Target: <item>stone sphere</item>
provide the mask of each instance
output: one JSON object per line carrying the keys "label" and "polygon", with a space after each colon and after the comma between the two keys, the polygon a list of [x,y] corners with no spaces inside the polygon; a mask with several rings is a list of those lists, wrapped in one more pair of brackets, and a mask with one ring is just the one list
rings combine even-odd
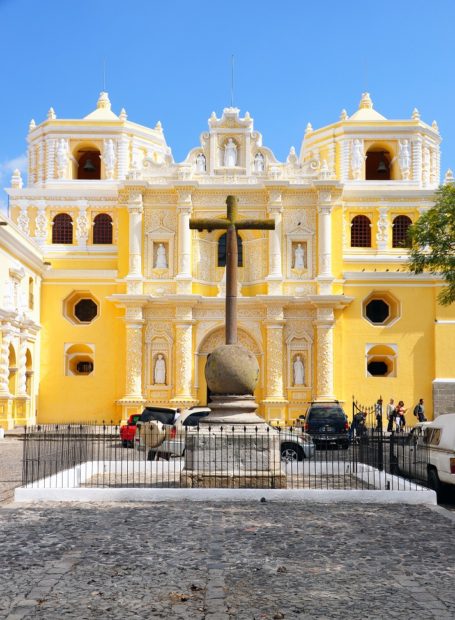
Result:
{"label": "stone sphere", "polygon": [[208,356],[205,368],[205,375],[208,387],[211,393],[219,395],[242,395],[253,394],[259,377],[259,366],[255,356],[241,345],[222,345],[218,347]]}

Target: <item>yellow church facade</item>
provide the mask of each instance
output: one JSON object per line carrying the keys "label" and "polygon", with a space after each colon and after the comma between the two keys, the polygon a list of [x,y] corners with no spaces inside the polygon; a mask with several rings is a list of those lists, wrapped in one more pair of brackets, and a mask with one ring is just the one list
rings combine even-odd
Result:
{"label": "yellow church facade", "polygon": [[[125,110],[114,114],[107,93],[101,93],[96,110],[81,119],[58,119],[52,107],[43,123],[30,122],[28,138],[28,180],[25,188],[17,171],[8,190],[11,215],[0,229],[0,246],[10,261],[25,272],[17,286],[13,268],[2,266],[0,283],[11,314],[1,309],[0,424],[5,427],[24,422],[118,421],[150,404],[178,406],[205,404],[209,397],[203,372],[208,354],[224,340],[224,319],[226,247],[223,232],[191,231],[189,218],[219,218],[226,214],[226,196],[237,196],[241,218],[274,218],[275,231],[239,231],[238,340],[258,357],[260,376],[256,396],[263,418],[288,423],[304,412],[312,400],[340,400],[348,412],[352,396],[366,404],[392,397],[412,408],[419,398],[424,398],[429,416],[455,410],[455,307],[441,308],[436,299],[444,282],[432,275],[415,276],[407,271],[407,228],[432,204],[440,179],[440,138],[438,127],[422,121],[416,109],[408,120],[388,120],[376,111],[367,92],[354,115],[343,111],[337,123],[315,130],[308,124],[299,154],[292,147],[285,162],[278,161],[249,116],[232,107],[210,116],[207,129],[182,163],[175,162],[160,123],[151,129],[129,121]],[[28,309],[20,294],[10,303],[15,287],[25,285],[34,277],[35,310]],[[11,316],[13,308],[18,317],[28,316],[28,329]]]}

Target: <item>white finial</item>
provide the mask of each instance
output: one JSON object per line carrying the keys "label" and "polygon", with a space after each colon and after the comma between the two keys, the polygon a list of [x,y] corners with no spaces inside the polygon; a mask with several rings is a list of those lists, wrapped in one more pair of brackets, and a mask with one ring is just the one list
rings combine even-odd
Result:
{"label": "white finial", "polygon": [[12,175],[11,180],[11,187],[14,188],[20,189],[23,187],[23,183],[20,171],[19,169],[15,169]]}
{"label": "white finial", "polygon": [[162,132],[163,131],[161,122],[159,120],[156,124],[155,129],[156,130],[160,132]]}
{"label": "white finial", "polygon": [[454,184],[455,180],[452,169],[449,168],[446,172],[445,174],[444,181],[444,185]]}
{"label": "white finial", "polygon": [[99,98],[97,102],[97,109],[106,109],[110,110],[111,108],[111,104],[108,93],[104,91],[102,91],[99,96]]}
{"label": "white finial", "polygon": [[251,116],[250,118],[250,114],[248,110],[245,114],[244,118],[246,119],[244,120],[250,120]]}
{"label": "white finial", "polygon": [[373,104],[369,93],[365,91],[362,95],[361,100],[359,105],[359,109],[371,109],[373,108]]}
{"label": "white finial", "polygon": [[125,108],[122,108],[119,115],[119,119],[122,121],[126,121],[128,117]]}
{"label": "white finial", "polygon": [[305,134],[311,133],[313,130],[313,128],[310,122],[308,122],[305,130]]}
{"label": "white finial", "polygon": [[47,113],[47,118],[48,120],[52,120],[56,119],[56,115],[54,110],[52,106]]}
{"label": "white finial", "polygon": [[216,114],[215,111],[212,111],[211,116],[210,118],[214,120],[216,120],[217,116],[216,118]]}
{"label": "white finial", "polygon": [[438,133],[439,133],[439,128],[437,123],[436,120],[433,120],[432,125],[433,130]]}
{"label": "white finial", "polygon": [[340,120],[343,121],[348,120],[349,117],[348,116],[346,109],[342,109],[340,116]]}
{"label": "white finial", "polygon": [[30,133],[32,131],[36,128],[36,124],[34,119],[32,118],[29,124],[29,129]]}
{"label": "white finial", "polygon": [[412,114],[412,120],[416,121],[420,120],[420,113],[418,109],[416,108],[414,108]]}

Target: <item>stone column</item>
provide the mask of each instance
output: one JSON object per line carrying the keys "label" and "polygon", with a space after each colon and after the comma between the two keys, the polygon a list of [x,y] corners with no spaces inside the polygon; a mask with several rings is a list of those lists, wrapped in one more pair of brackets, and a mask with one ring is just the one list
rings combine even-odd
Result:
{"label": "stone column", "polygon": [[47,157],[46,168],[46,180],[50,181],[55,178],[55,140],[52,138],[48,138],[46,141],[46,153]]}
{"label": "stone column", "polygon": [[421,184],[422,182],[422,139],[419,135],[412,141],[412,180]]}
{"label": "stone column", "polygon": [[282,212],[283,212],[281,191],[274,191],[269,193],[269,203],[268,208],[269,214],[275,219],[275,229],[268,233],[269,239],[269,273],[267,277],[268,285],[268,293],[274,295],[278,295],[282,294],[282,283],[283,279],[282,266],[282,253],[281,249],[282,227]]}
{"label": "stone column", "polygon": [[141,192],[132,192],[129,197],[128,203],[129,221],[129,272],[127,278],[127,287],[128,293],[138,294],[142,294],[142,283],[143,279],[142,272],[142,225],[143,201]]}
{"label": "stone column", "polygon": [[123,400],[140,400],[143,398],[142,393],[142,326],[144,322],[142,308],[140,307],[127,307],[125,319],[126,327],[126,383],[125,388],[126,394]]}
{"label": "stone column", "polygon": [[192,290],[191,259],[192,232],[189,227],[189,221],[192,209],[192,199],[190,191],[181,191],[178,195],[177,209],[178,213],[178,239],[179,243],[178,252],[178,273],[176,277],[178,293],[191,294]]}
{"label": "stone column", "polygon": [[187,404],[195,402],[192,395],[192,367],[193,353],[192,349],[193,331],[192,307],[179,306],[176,311],[175,338],[175,393],[172,401],[180,403]]}
{"label": "stone column", "polygon": [[319,284],[319,294],[331,294],[332,283],[334,279],[332,272],[332,224],[331,217],[333,205],[330,191],[320,191],[318,198],[318,271],[317,280]]}
{"label": "stone column", "polygon": [[333,309],[329,307],[319,307],[317,310],[317,318],[315,322],[317,333],[317,382],[316,400],[323,401],[329,401],[334,400],[334,389],[333,362],[334,358],[333,341],[333,332],[334,320]]}
{"label": "stone column", "polygon": [[124,180],[128,172],[128,151],[129,141],[127,136],[123,135],[119,138],[118,147],[118,158],[117,162],[118,170],[118,180]]}

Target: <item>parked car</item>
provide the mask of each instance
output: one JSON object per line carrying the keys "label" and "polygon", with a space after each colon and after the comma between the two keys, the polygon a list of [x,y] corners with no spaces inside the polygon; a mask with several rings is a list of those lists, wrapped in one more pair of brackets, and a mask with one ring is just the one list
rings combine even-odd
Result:
{"label": "parked car", "polygon": [[445,490],[455,490],[455,414],[444,414],[430,422],[420,422],[414,427],[401,445],[395,446],[395,473],[402,473],[412,478],[425,481],[429,487],[436,491],[439,499]]}
{"label": "parked car", "polygon": [[134,414],[129,416],[127,424],[120,426],[120,438],[122,442],[123,447],[133,447],[134,443],[134,439],[136,431],[136,421],[140,418],[140,414]]}
{"label": "parked car", "polygon": [[[155,408],[149,407],[145,409],[137,422],[137,427],[134,442],[135,449],[140,451],[147,450],[147,456],[148,460],[152,460],[159,456],[167,458],[174,456],[183,456],[185,448],[185,443],[184,436],[187,428],[192,427],[197,427],[201,419],[210,413],[209,407],[193,407],[180,417],[179,409],[167,408]],[[163,432],[166,436],[158,447],[151,444],[155,442],[151,440],[152,434],[148,432],[150,427],[151,422],[161,422]]]}
{"label": "parked car", "polygon": [[312,438],[317,448],[324,447],[331,445],[345,449],[349,447],[350,443],[349,434],[349,425],[347,417],[341,406],[338,402],[315,402],[310,404],[304,419],[304,429]]}
{"label": "parked car", "polygon": [[310,435],[301,431],[301,429],[294,429],[291,431],[285,429],[280,431],[280,443],[281,459],[285,462],[293,462],[313,458],[315,454],[315,446]]}

